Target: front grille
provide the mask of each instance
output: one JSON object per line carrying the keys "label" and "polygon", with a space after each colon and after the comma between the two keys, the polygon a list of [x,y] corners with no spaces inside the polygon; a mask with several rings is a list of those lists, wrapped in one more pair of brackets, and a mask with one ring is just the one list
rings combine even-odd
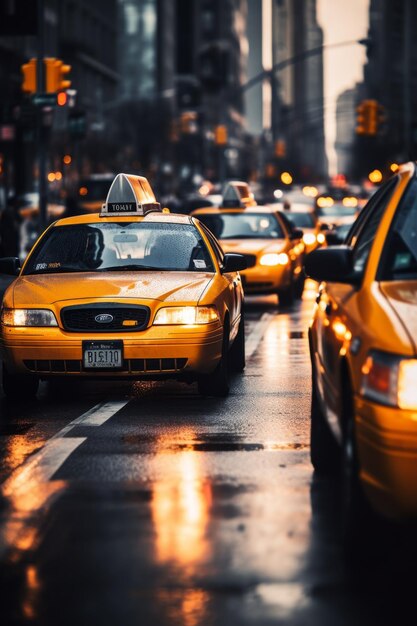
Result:
{"label": "front grille", "polygon": [[257,259],[256,255],[252,254],[243,254],[244,258],[245,257],[247,264],[247,268],[250,268],[255,266],[257,261]]}
{"label": "front grille", "polygon": [[[133,332],[140,331],[146,328],[150,315],[150,308],[140,305],[131,305],[127,306],[110,303],[104,303],[102,304],[94,304],[66,307],[61,310],[61,319],[65,330],[72,332],[94,331],[95,332]],[[104,323],[97,321],[97,317],[107,315],[113,318],[109,321]]]}
{"label": "front grille", "polygon": [[[115,374],[122,372],[128,374],[137,374],[179,372],[184,368],[188,360],[187,358],[153,358],[151,359],[125,359],[123,363],[123,367],[111,371]],[[92,374],[100,373],[100,370],[83,370],[82,360],[24,360],[25,367],[32,372],[41,374],[44,373],[58,374],[63,373],[80,373],[86,371]]]}

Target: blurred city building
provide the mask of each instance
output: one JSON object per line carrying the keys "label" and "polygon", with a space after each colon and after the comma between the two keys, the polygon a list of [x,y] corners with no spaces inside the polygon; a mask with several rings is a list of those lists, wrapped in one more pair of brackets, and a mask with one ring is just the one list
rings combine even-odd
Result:
{"label": "blurred city building", "polygon": [[359,90],[357,85],[355,88],[346,90],[338,96],[336,104],[336,134],[335,147],[337,158],[337,172],[351,174],[354,167],[353,159],[354,155],[356,117],[356,108],[359,98]]}
{"label": "blurred city building", "polygon": [[116,98],[118,79],[116,46],[118,38],[117,0],[44,0],[45,56],[63,59],[65,63],[71,65],[70,79],[72,84],[71,105],[53,108],[41,107],[41,112],[32,104],[30,96],[23,94],[21,88],[22,82],[21,65],[37,55],[38,22],[37,17],[37,2],[1,3],[0,29],[0,152],[2,165],[0,173],[0,185],[3,189],[3,197],[8,194],[4,190],[11,189],[17,196],[35,189],[37,175],[35,146],[38,114],[42,115],[42,122],[49,130],[48,168],[61,171],[58,180],[65,180],[63,158],[66,153],[72,152],[65,174],[68,182],[73,171],[82,169],[84,161],[87,168],[94,169],[105,166],[106,151],[98,148],[100,144],[100,133],[104,133],[104,108],[106,103]]}
{"label": "blurred city building", "polygon": [[417,158],[417,74],[415,70],[417,66],[417,43],[415,37],[417,26],[417,4],[412,0],[371,0],[369,12],[369,32],[368,60],[364,68],[364,80],[359,86],[357,106],[365,99],[374,99],[378,105],[375,133],[370,136],[356,136],[355,148],[351,176],[358,178],[362,177],[368,172],[376,167],[389,174],[389,164]]}
{"label": "blurred city building", "polygon": [[295,59],[276,73],[275,87],[279,94],[273,94],[272,103],[273,134],[276,141],[280,139],[285,142],[285,157],[288,167],[299,181],[324,180],[327,176],[327,159],[325,150],[324,129],[323,60],[322,50],[310,56],[304,52],[323,47],[323,32],[317,22],[316,9],[316,0],[276,0],[273,4],[272,22],[273,42],[273,64],[283,63],[287,60]]}

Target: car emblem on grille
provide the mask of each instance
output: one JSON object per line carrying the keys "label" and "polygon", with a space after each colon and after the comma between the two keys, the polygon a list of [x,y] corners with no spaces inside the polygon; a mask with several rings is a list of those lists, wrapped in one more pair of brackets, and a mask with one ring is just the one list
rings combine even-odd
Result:
{"label": "car emblem on grille", "polygon": [[107,323],[111,323],[114,319],[113,315],[104,313],[96,316],[95,317],[95,321],[98,323],[102,323],[106,324]]}

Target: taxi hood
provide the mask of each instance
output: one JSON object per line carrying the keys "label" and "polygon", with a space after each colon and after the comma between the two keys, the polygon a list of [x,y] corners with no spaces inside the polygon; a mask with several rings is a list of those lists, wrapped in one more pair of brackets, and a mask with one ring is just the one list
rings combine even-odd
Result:
{"label": "taxi hood", "polygon": [[38,307],[43,305],[78,300],[114,300],[119,301],[124,299],[147,300],[155,300],[171,302],[189,301],[198,301],[214,275],[206,272],[170,272],[148,271],[144,272],[132,271],[116,271],[114,272],[98,273],[94,272],[21,276],[13,284],[13,306],[17,308],[33,306]]}
{"label": "taxi hood", "polygon": [[413,280],[405,281],[381,282],[380,289],[386,298],[407,332],[409,336],[415,352],[417,352],[416,338],[417,336],[417,281]]}
{"label": "taxi hood", "polygon": [[221,245],[224,252],[229,253],[229,252],[243,254],[257,254],[271,252],[278,253],[286,251],[287,243],[285,239],[278,239],[274,240],[270,239],[229,239],[225,240],[220,240]]}

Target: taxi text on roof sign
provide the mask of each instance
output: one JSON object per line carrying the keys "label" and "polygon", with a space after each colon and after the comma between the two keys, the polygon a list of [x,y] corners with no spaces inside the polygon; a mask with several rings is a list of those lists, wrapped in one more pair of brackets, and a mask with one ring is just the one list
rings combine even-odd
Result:
{"label": "taxi text on roof sign", "polygon": [[143,216],[152,211],[161,211],[161,206],[156,200],[154,193],[147,179],[144,177],[128,174],[120,173],[115,178],[109,190],[105,204],[102,205],[101,217],[107,217],[117,215],[132,215]]}

